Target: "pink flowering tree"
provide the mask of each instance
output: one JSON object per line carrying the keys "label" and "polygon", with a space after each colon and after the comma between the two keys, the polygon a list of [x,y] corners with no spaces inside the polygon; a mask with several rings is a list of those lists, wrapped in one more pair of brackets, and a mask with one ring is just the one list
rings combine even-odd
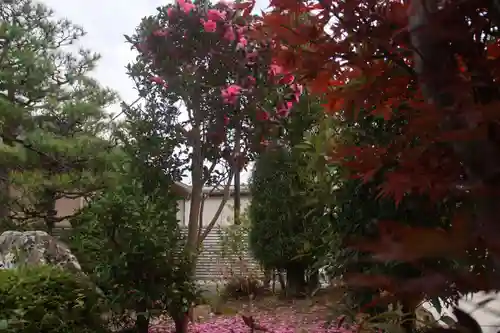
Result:
{"label": "pink flowering tree", "polygon": [[[185,158],[182,162],[192,181],[191,200],[188,225],[188,249],[195,255],[201,242],[216,222],[230,194],[230,185],[234,179],[236,193],[238,193],[240,171],[252,160],[254,155],[267,141],[267,137],[277,130],[301,94],[301,87],[294,83],[294,78],[272,62],[269,44],[251,38],[255,25],[259,23],[256,17],[250,16],[244,5],[221,2],[213,5],[208,2],[192,3],[188,0],[178,0],[175,4],[159,7],[156,15],[144,18],[133,36],[127,36],[127,40],[140,52],[134,63],[129,66],[129,73],[135,82],[140,95],[144,100],[143,107],[128,111],[147,113],[150,120],[149,133],[162,133],[165,140],[175,141],[184,151],[178,158]],[[203,187],[223,188],[224,198],[212,221],[201,221],[205,194]],[[239,201],[235,195],[235,216],[239,215]],[[202,232],[201,225],[208,226]]]}

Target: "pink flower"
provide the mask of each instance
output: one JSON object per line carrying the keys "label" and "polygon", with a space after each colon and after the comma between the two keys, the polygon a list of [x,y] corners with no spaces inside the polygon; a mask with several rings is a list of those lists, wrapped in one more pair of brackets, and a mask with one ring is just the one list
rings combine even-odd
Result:
{"label": "pink flower", "polygon": [[206,21],[202,19],[200,21],[203,25],[205,31],[208,32],[215,32],[217,28],[217,25],[215,21],[209,20]]}
{"label": "pink flower", "polygon": [[270,65],[269,72],[270,75],[275,76],[283,73],[283,67],[275,64],[271,64],[273,65]]}
{"label": "pink flower", "polygon": [[230,104],[235,104],[241,92],[241,87],[233,84],[222,90],[221,94],[225,103]]}
{"label": "pink flower", "polygon": [[165,29],[160,29],[162,30],[157,30],[153,32],[153,35],[157,37],[164,37],[168,35],[169,33],[169,31]]}
{"label": "pink flower", "polygon": [[246,47],[248,43],[246,39],[245,38],[241,36],[237,44],[236,48],[237,50],[240,49],[244,49]]}
{"label": "pink flower", "polygon": [[152,76],[154,77],[150,77],[149,80],[150,81],[154,83],[159,85],[163,85],[166,88],[168,88],[168,84],[164,81],[164,79],[158,76]]}
{"label": "pink flower", "polygon": [[159,84],[163,84],[164,82],[164,81],[161,77],[157,76],[152,76],[154,77],[150,77],[149,80],[154,83]]}
{"label": "pink flower", "polygon": [[174,11],[175,10],[171,7],[167,9],[167,13],[168,17],[171,17]]}
{"label": "pink flower", "polygon": [[234,30],[232,26],[229,26],[226,30],[224,34],[223,38],[226,39],[230,41],[234,41],[236,37],[234,31]]}
{"label": "pink flower", "polygon": [[188,14],[192,11],[191,10],[195,8],[195,5],[191,3],[186,3],[182,8],[185,13]]}
{"label": "pink flower", "polygon": [[230,121],[230,118],[226,115],[224,115],[224,125],[227,125],[225,126],[229,125]]}
{"label": "pink flower", "polygon": [[178,2],[177,2],[180,8],[187,14],[188,14],[192,11],[191,10],[195,8],[195,5],[190,2],[190,0],[178,0]]}
{"label": "pink flower", "polygon": [[295,79],[294,75],[290,74],[285,74],[279,81],[280,84],[285,84],[287,85],[293,83],[294,79]]}
{"label": "pink flower", "polygon": [[278,117],[287,117],[289,113],[291,108],[293,107],[293,103],[290,101],[287,102],[282,104],[278,107],[276,115],[277,114]]}
{"label": "pink flower", "polygon": [[226,20],[226,12],[214,9],[210,9],[209,11],[208,9],[207,16],[208,20],[211,20],[216,22],[218,21],[222,21]]}

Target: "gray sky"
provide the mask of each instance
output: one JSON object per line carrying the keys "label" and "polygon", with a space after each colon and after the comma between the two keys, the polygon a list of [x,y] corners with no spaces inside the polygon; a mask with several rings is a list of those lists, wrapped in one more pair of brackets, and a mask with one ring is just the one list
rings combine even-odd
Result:
{"label": "gray sky", "polygon": [[[55,12],[55,16],[59,18],[66,18],[85,29],[87,34],[77,46],[87,48],[98,53],[102,56],[97,68],[92,74],[101,84],[118,92],[121,99],[128,103],[133,102],[137,97],[132,82],[125,73],[125,66],[134,59],[135,54],[125,42],[123,35],[132,35],[142,17],[155,14],[157,7],[173,1],[148,0],[40,0]],[[257,0],[255,11],[259,12],[268,6],[268,0]],[[110,108],[111,112],[116,113],[120,111],[119,104]],[[242,172],[242,181],[246,182],[250,172]]]}
{"label": "gray sky", "polygon": [[[133,102],[137,96],[133,88],[132,81],[126,76],[124,67],[135,58],[134,52],[130,49],[130,45],[125,43],[123,35],[128,34],[133,34],[135,27],[139,24],[142,17],[155,14],[157,7],[173,1],[149,0],[42,0],[47,6],[54,10],[57,17],[66,18],[81,26],[87,31],[87,35],[80,41],[82,46],[100,54],[102,58],[93,76],[101,82],[101,84],[117,91],[125,102]],[[260,11],[268,6],[268,0],[257,0],[256,10]],[[115,112],[119,110],[119,106],[114,106],[111,111]]]}

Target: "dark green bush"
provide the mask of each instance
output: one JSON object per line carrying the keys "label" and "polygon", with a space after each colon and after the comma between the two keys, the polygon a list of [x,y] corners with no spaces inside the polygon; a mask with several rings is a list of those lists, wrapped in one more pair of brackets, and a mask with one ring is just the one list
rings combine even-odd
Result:
{"label": "dark green bush", "polygon": [[[130,177],[119,186],[103,192],[90,203],[72,222],[73,228],[69,243],[74,254],[81,260],[85,271],[109,299],[113,314],[112,319],[120,329],[135,326],[136,332],[147,332],[151,317],[167,312],[180,327],[191,304],[196,298],[195,286],[191,276],[192,268],[190,262],[183,252],[185,242],[177,220],[177,198],[167,187],[148,191],[141,182]],[[133,310],[138,316],[130,316]]]}
{"label": "dark green bush", "polygon": [[102,300],[95,288],[84,276],[80,276],[53,266],[41,265],[32,267],[21,267],[16,269],[0,270],[0,331],[12,333],[90,333],[107,332],[101,314],[104,309]]}
{"label": "dark green bush", "polygon": [[264,293],[264,289],[262,281],[255,277],[251,276],[246,277],[242,276],[233,276],[225,283],[223,291],[223,297],[233,299],[238,299],[244,297],[252,296],[255,297]]}

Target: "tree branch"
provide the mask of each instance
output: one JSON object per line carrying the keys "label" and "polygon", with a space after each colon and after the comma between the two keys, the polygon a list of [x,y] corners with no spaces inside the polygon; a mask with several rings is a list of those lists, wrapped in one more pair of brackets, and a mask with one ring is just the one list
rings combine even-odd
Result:
{"label": "tree branch", "polygon": [[200,247],[204,239],[205,239],[216,223],[223,209],[229,198],[230,194],[230,186],[234,175],[234,171],[230,169],[229,173],[228,180],[225,186],[223,198],[217,210],[212,219],[203,232],[201,236],[198,240],[198,247]]}

